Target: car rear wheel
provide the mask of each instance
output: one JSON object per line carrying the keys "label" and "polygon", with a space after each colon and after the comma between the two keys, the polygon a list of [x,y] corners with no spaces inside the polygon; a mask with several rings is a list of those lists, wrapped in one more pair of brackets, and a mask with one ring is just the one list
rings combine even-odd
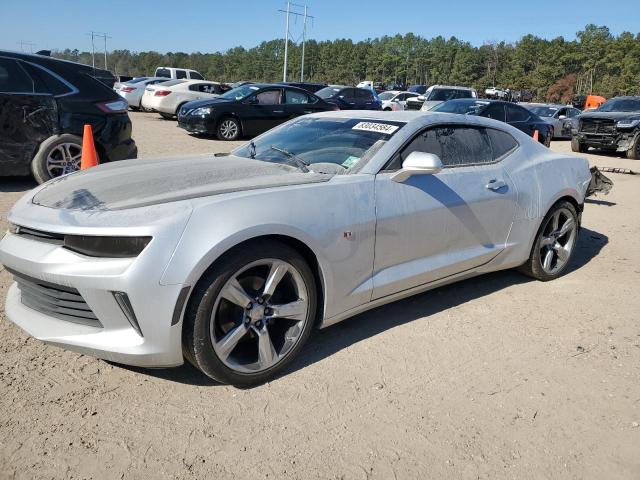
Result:
{"label": "car rear wheel", "polygon": [[314,275],[305,260],[293,249],[278,242],[266,242],[233,251],[216,264],[201,280],[196,287],[186,312],[183,329],[183,350],[187,360],[211,378],[221,382],[244,387],[260,384],[270,379],[296,356],[311,333],[316,313],[317,296]]}
{"label": "car rear wheel", "polygon": [[236,140],[240,137],[241,131],[240,123],[235,119],[230,117],[226,117],[221,120],[218,125],[217,131],[217,135],[220,140],[227,140],[229,141]]}
{"label": "car rear wheel", "polygon": [[78,136],[70,134],[63,134],[56,136],[50,137],[41,144],[32,162],[31,166],[32,174],[38,183],[43,183],[53,178],[70,173],[74,172],[80,169],[80,165],[82,152],[82,139]]}
{"label": "car rear wheel", "polygon": [[570,202],[562,201],[554,205],[544,218],[534,243],[529,259],[519,268],[523,273],[536,279],[543,281],[553,280],[562,274],[571,260],[577,240],[579,225],[579,219],[575,208]]}
{"label": "car rear wheel", "polygon": [[175,117],[174,115],[165,113],[159,112],[160,116],[164,119],[169,120],[173,119]]}
{"label": "car rear wheel", "polygon": [[571,148],[573,152],[585,153],[588,149],[588,147],[582,143],[575,137],[574,136],[571,140]]}
{"label": "car rear wheel", "polygon": [[636,160],[640,160],[640,134],[637,134],[632,146],[626,153],[626,157],[629,159]]}

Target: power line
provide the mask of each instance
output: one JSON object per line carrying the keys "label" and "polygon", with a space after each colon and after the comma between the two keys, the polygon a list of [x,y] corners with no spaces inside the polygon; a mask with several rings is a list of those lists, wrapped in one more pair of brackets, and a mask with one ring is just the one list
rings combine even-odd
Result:
{"label": "power line", "polygon": [[20,45],[20,47],[21,51],[26,53],[24,47],[27,46],[29,47],[30,51],[30,53],[33,53],[33,46],[37,45],[36,44],[28,41],[20,41],[16,43]]}
{"label": "power line", "polygon": [[91,36],[92,52],[92,65],[95,70],[95,43],[94,38],[103,38],[104,42],[104,66],[105,70],[108,69],[107,62],[107,39],[113,38],[106,33],[92,31],[86,34]]}
{"label": "power line", "polygon": [[[302,51],[301,66],[301,83],[304,78],[304,70],[305,48],[306,38],[307,20],[308,18],[315,19],[315,17],[308,14],[308,6],[294,3],[287,0],[287,10],[278,10],[278,11],[286,14],[285,27],[285,50],[284,55],[283,78],[283,82],[287,81],[288,58],[289,28],[289,23],[290,15],[294,15],[296,17],[303,17]],[[301,13],[291,10],[292,6],[304,9],[304,13]]]}

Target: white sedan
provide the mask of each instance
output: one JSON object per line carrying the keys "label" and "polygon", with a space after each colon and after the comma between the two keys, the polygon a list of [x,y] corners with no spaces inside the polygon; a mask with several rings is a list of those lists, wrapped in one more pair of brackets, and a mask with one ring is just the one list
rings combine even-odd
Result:
{"label": "white sedan", "polygon": [[379,98],[382,102],[382,111],[402,111],[405,109],[406,101],[407,99],[419,96],[419,93],[404,91],[391,90],[383,92],[378,95]]}
{"label": "white sedan", "polygon": [[215,98],[229,89],[227,85],[215,82],[196,80],[170,80],[158,84],[147,86],[141,100],[141,106],[145,109],[155,111],[165,118],[171,118],[176,116],[177,112],[182,105],[190,101]]}
{"label": "white sedan", "polygon": [[129,81],[115,84],[113,90],[126,100],[132,109],[141,109],[141,99],[147,86],[168,81],[167,79],[162,77],[138,77]]}

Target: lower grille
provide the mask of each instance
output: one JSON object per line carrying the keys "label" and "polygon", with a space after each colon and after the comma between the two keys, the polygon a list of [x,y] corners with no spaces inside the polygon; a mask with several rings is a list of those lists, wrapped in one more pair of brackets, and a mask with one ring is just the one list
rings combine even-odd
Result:
{"label": "lower grille", "polygon": [[13,275],[21,294],[21,300],[24,305],[43,314],[73,323],[102,328],[102,325],[80,294],[76,289],[51,283],[30,277],[7,268],[9,272]]}
{"label": "lower grille", "polygon": [[418,101],[411,102],[407,101],[405,107],[406,110],[420,110],[422,106],[422,102],[416,102]]}
{"label": "lower grille", "polygon": [[583,119],[580,123],[580,133],[603,134],[614,134],[616,131],[615,127],[615,123],[613,120],[601,119]]}

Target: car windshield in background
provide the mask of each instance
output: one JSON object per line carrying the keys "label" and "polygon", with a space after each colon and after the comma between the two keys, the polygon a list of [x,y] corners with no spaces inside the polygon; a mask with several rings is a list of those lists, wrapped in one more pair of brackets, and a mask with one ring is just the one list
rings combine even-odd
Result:
{"label": "car windshield in background", "polygon": [[171,77],[171,71],[168,69],[157,69],[156,72],[155,76],[158,77],[172,78]]}
{"label": "car windshield in background", "polygon": [[170,80],[156,84],[158,86],[167,87],[172,86],[186,82],[186,80],[181,80],[173,79],[175,80]]}
{"label": "car windshield in background", "polygon": [[342,88],[338,87],[326,87],[322,89],[321,89],[316,92],[316,95],[323,99],[327,99],[332,97],[336,94],[342,90]]}
{"label": "car windshield in background", "polygon": [[123,83],[132,84],[139,83],[144,81],[148,79],[150,77],[138,77]]}
{"label": "car windshield in background", "polygon": [[396,94],[393,92],[382,92],[382,93],[378,95],[379,99],[384,101],[389,100],[391,100]]}
{"label": "car windshield in background", "polygon": [[451,101],[447,101],[433,108],[432,111],[439,112],[461,114],[476,115],[483,108],[489,104],[489,102],[478,101],[474,100],[453,100]]}
{"label": "car windshield in background", "polygon": [[[297,160],[309,165],[310,170],[329,173],[341,172],[371,158],[405,123],[393,121],[344,118],[300,118],[299,120],[288,123],[269,132],[253,141],[233,151],[234,155],[271,162],[284,163],[295,166],[296,162],[290,157],[295,156]],[[318,164],[316,169],[313,164]],[[326,164],[323,168],[320,164]]]}
{"label": "car windshield in background", "polygon": [[558,108],[542,106],[536,106],[532,107],[527,108],[532,112],[539,116],[544,117],[553,117],[558,110]]}
{"label": "car windshield in background", "polygon": [[640,99],[632,99],[629,98],[625,99],[614,99],[606,101],[603,105],[598,108],[597,111],[606,112],[640,112]]}
{"label": "car windshield in background", "polygon": [[260,88],[256,86],[250,84],[248,85],[244,85],[230,90],[219,96],[219,98],[234,100],[241,100],[247,97],[252,94]]}
{"label": "car windshield in background", "polygon": [[451,99],[460,98],[471,97],[471,94],[465,94],[465,91],[449,89],[434,89],[429,96],[428,101],[446,101]]}

